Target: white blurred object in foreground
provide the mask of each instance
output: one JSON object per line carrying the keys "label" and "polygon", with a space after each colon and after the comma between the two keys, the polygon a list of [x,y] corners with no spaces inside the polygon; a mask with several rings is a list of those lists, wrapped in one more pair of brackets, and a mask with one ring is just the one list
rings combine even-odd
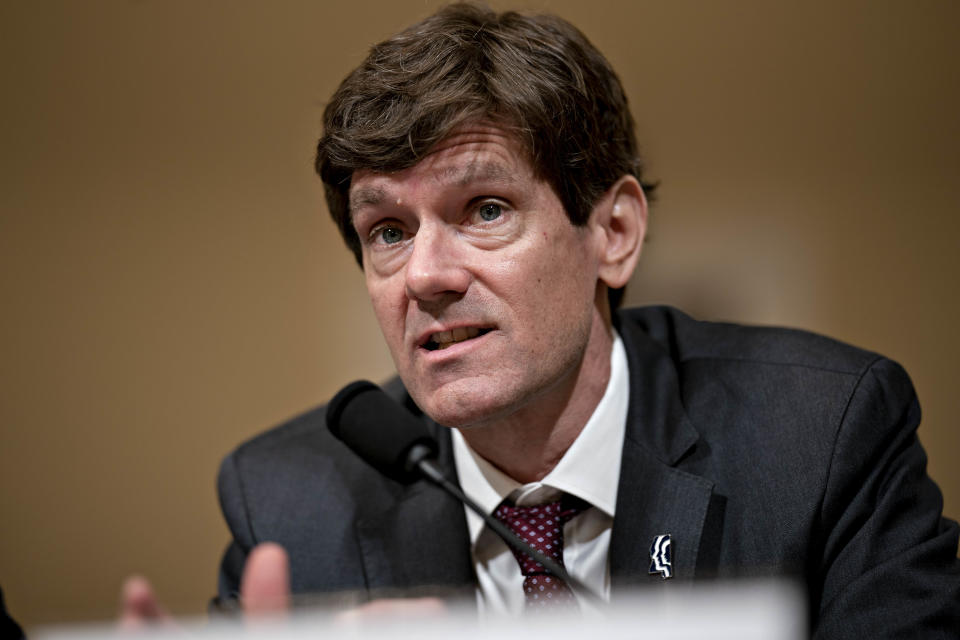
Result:
{"label": "white blurred object in foreground", "polygon": [[350,638],[356,640],[383,638],[388,633],[392,640],[447,640],[455,634],[458,640],[480,640],[495,636],[499,640],[528,640],[530,632],[529,622],[536,625],[538,634],[548,633],[552,640],[582,640],[586,637],[607,640],[655,638],[659,640],[700,640],[704,638],[739,640],[801,640],[807,636],[806,608],[801,589],[792,582],[765,580],[692,584],[676,583],[640,589],[617,600],[604,615],[566,615],[479,619],[474,611],[451,610],[443,615],[429,618],[380,616],[347,622],[337,621],[332,612],[323,610],[301,611],[281,621],[260,620],[251,625],[221,621],[185,621],[178,630],[163,629],[143,630],[128,634],[118,632],[115,624],[44,627],[33,630],[31,637],[38,640],[80,640],[109,637],[133,637],[145,640],[189,637],[201,640],[237,638],[283,640]]}

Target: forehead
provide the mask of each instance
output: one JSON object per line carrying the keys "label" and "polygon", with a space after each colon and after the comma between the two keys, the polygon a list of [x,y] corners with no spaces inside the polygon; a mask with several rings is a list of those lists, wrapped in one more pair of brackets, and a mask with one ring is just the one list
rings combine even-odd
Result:
{"label": "forehead", "polygon": [[369,170],[359,170],[354,173],[349,192],[350,211],[366,206],[376,206],[389,197],[392,191],[406,187],[418,188],[423,186],[466,187],[476,183],[490,183],[511,184],[534,177],[534,172],[524,148],[516,138],[499,127],[487,125],[476,125],[459,129],[436,145],[415,166],[396,172],[377,172]]}

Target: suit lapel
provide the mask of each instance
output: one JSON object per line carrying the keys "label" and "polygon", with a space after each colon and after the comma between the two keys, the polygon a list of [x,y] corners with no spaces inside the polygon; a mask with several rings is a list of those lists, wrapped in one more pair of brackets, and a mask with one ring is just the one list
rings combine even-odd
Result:
{"label": "suit lapel", "polygon": [[666,352],[637,326],[625,321],[618,327],[627,352],[630,372],[630,398],[616,509],[610,547],[611,580],[614,592],[623,586],[662,581],[660,574],[650,575],[650,548],[656,536],[670,534],[673,576],[690,579],[695,574],[703,529],[711,502],[713,484],[708,480],[677,468],[678,462],[696,446],[699,435],[687,417],[681,399],[675,365]]}
{"label": "suit lapel", "polygon": [[657,536],[667,534],[671,535],[672,576],[679,578],[691,578],[695,573],[702,532],[712,492],[712,483],[662,463],[633,442],[627,441],[624,448],[623,461],[624,469],[619,490],[610,547],[611,580],[614,589],[663,579],[660,574],[648,574],[651,562],[649,554],[651,544]]}

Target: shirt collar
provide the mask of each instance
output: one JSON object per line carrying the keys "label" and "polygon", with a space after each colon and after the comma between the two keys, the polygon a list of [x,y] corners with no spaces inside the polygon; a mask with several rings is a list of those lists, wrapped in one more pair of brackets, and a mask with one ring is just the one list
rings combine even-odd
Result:
{"label": "shirt collar", "polygon": [[[555,499],[559,493],[567,493],[585,500],[610,517],[614,516],[629,397],[629,380],[626,354],[620,335],[615,331],[611,354],[610,377],[604,394],[580,434],[554,468],[539,482],[523,485],[506,475],[471,449],[459,431],[455,428],[452,435],[454,458],[461,488],[479,504],[487,513],[491,513],[507,496],[513,494],[517,504],[537,504]],[[483,528],[483,521],[471,511],[466,514],[471,541],[475,544]]]}

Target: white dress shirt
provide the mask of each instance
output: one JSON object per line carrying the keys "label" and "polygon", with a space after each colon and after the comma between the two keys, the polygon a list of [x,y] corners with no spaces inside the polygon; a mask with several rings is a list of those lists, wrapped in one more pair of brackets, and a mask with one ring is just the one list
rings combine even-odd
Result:
{"label": "white dress shirt", "polygon": [[[508,495],[518,506],[535,505],[555,500],[564,492],[587,501],[592,507],[569,521],[564,528],[564,564],[568,572],[605,599],[609,601],[610,579],[608,556],[611,529],[614,516],[629,395],[629,382],[626,355],[620,336],[614,331],[609,381],[603,396],[582,431],[554,468],[541,481],[522,485],[502,472],[473,451],[458,430],[453,430],[453,450],[461,488],[491,514]],[[524,609],[523,577],[516,560],[504,542],[485,526],[481,518],[465,507],[473,560],[478,579],[477,599],[481,614],[521,614]],[[586,613],[593,610],[588,600],[579,599],[581,610]]]}

